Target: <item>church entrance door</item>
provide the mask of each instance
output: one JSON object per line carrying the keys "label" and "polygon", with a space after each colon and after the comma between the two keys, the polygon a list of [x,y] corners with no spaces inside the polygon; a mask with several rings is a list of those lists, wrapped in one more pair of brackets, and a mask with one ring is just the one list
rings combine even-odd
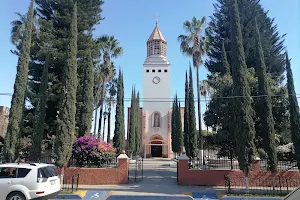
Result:
{"label": "church entrance door", "polygon": [[160,145],[151,145],[151,156],[154,157],[162,157],[162,146]]}

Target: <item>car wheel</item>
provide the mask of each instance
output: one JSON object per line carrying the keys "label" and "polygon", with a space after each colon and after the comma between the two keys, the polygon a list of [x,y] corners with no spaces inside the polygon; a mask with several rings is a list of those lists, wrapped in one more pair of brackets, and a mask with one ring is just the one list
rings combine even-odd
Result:
{"label": "car wheel", "polygon": [[14,192],[10,193],[7,197],[6,200],[26,200],[25,196],[23,194],[19,192]]}

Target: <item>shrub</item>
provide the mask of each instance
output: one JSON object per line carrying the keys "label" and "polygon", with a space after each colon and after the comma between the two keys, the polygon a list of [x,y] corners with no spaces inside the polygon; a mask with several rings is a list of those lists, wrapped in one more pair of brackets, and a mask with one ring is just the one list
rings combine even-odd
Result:
{"label": "shrub", "polygon": [[115,159],[115,150],[110,144],[103,141],[98,141],[95,137],[91,136],[84,136],[76,139],[74,144],[73,145],[73,151],[72,149],[73,158],[76,163],[71,164],[75,164],[79,167],[94,166],[100,167],[106,164],[113,162]]}

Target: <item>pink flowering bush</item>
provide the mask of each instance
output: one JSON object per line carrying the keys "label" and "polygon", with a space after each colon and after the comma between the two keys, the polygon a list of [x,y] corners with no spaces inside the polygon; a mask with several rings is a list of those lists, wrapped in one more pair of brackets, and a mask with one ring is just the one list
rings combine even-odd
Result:
{"label": "pink flowering bush", "polygon": [[92,166],[96,166],[100,167],[101,166],[105,163],[112,161],[115,157],[115,150],[112,146],[112,145],[103,141],[98,141],[95,137],[87,135],[76,139],[73,145],[73,147],[72,152],[73,156],[70,164],[72,165],[76,164],[79,167]]}

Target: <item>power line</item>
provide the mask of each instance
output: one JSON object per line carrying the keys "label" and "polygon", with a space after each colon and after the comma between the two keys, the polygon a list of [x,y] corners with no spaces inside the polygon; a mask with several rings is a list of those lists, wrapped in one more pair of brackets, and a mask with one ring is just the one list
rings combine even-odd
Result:
{"label": "power line", "polygon": [[[267,95],[253,95],[251,96],[224,96],[210,97],[206,97],[206,100],[202,98],[199,100],[202,102],[206,102],[213,99],[226,99],[245,98],[252,98],[252,99],[264,97],[269,96]],[[140,98],[140,102],[173,102],[175,98]],[[297,99],[300,99],[300,94],[292,95],[294,94],[281,94],[279,95],[268,95],[271,97],[277,97],[292,96],[296,96]],[[10,93],[0,93],[0,96],[12,96],[12,94]],[[128,98],[124,98],[125,103],[126,102],[131,101],[131,98],[127,97]],[[176,99],[184,101],[186,99],[184,98],[178,98]],[[193,100],[196,102],[197,101],[197,97]],[[103,100],[104,99],[99,99],[99,101]],[[114,99],[114,101],[117,101],[117,99]],[[105,98],[104,100],[106,100]]]}

